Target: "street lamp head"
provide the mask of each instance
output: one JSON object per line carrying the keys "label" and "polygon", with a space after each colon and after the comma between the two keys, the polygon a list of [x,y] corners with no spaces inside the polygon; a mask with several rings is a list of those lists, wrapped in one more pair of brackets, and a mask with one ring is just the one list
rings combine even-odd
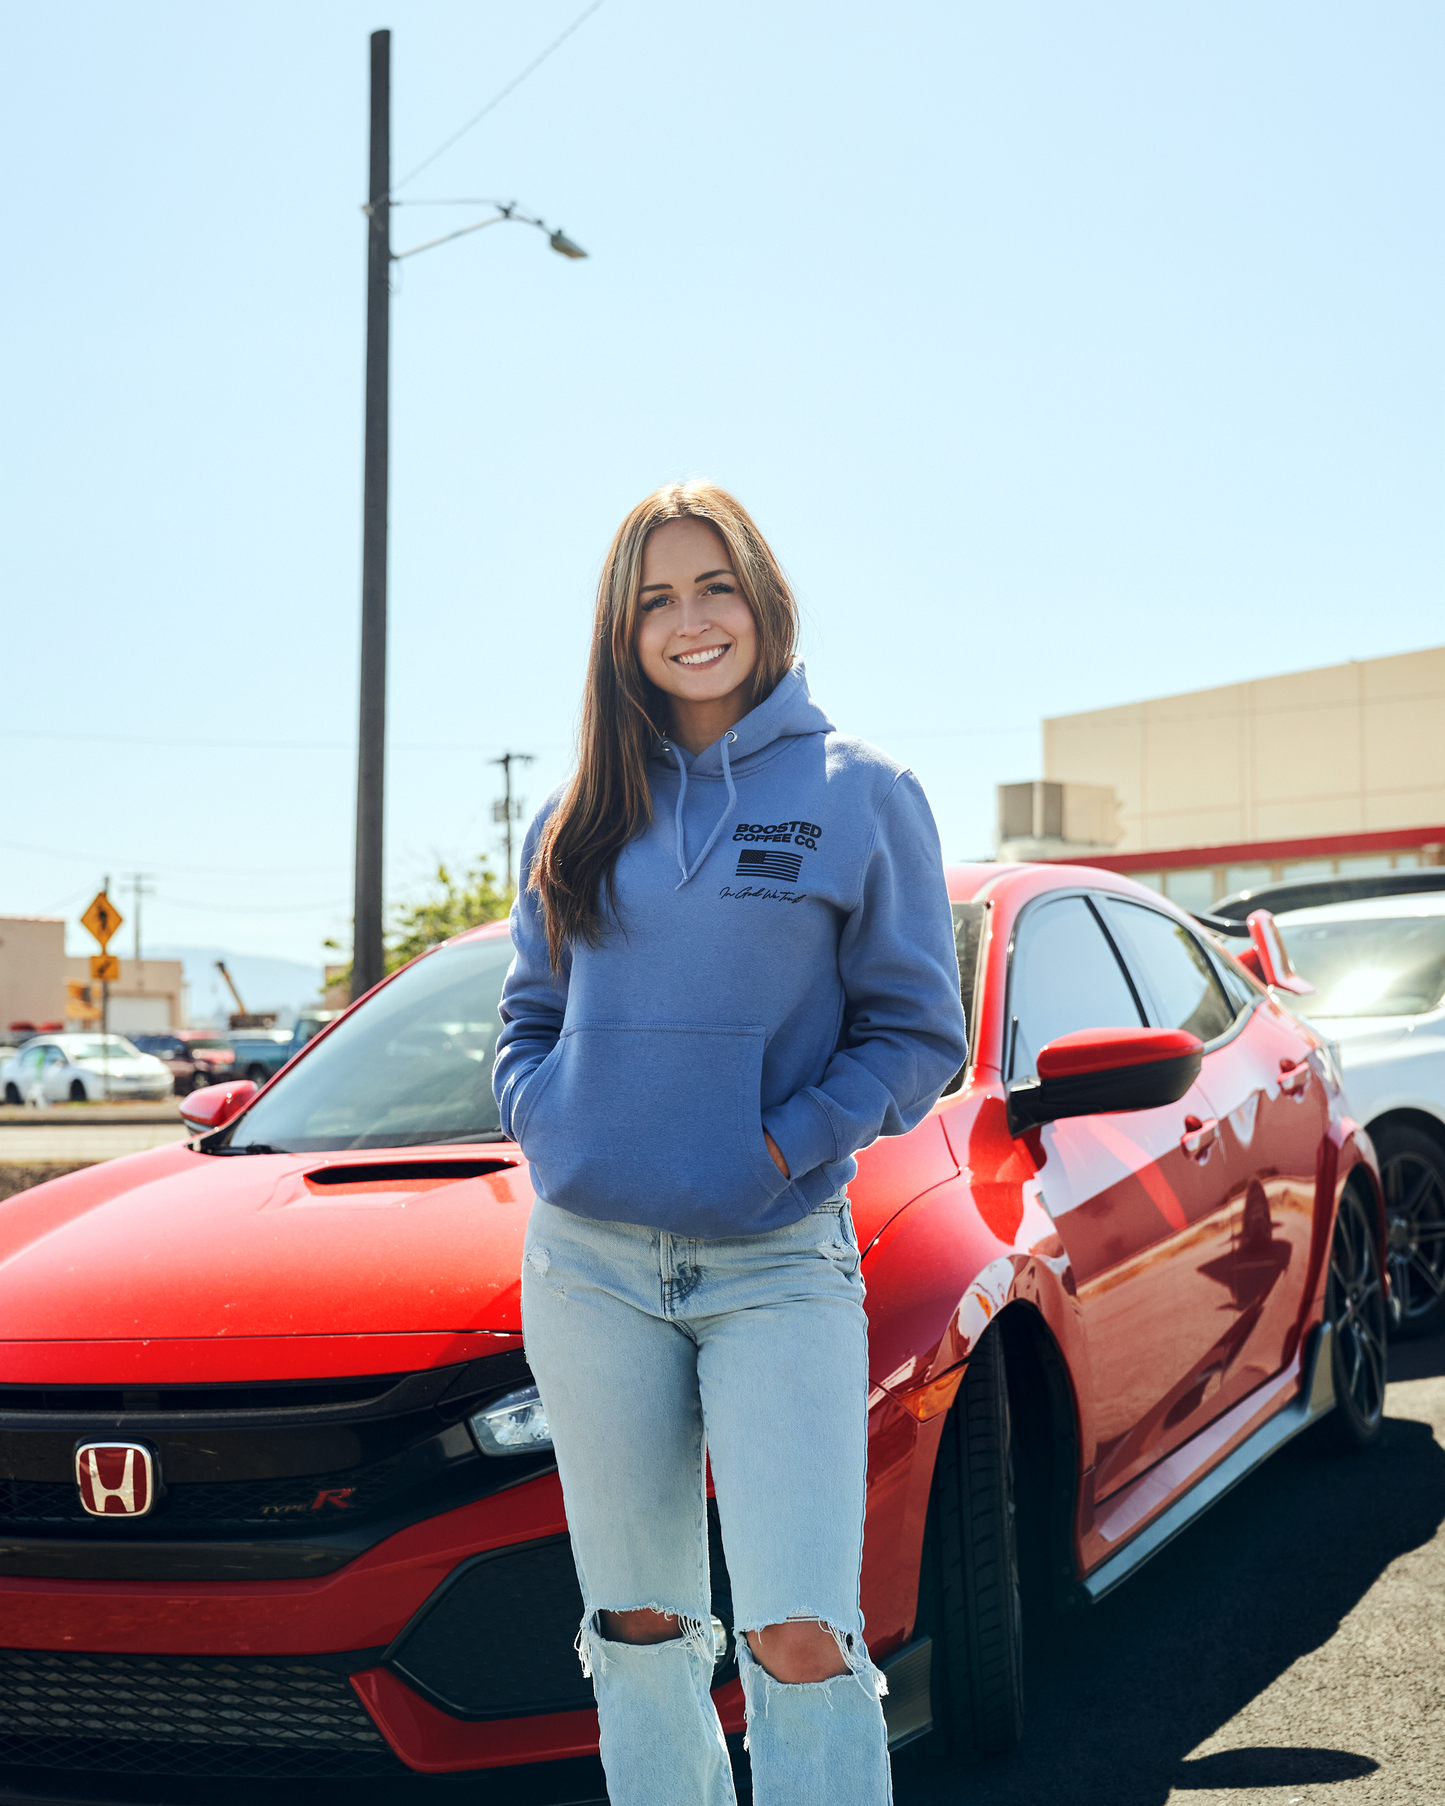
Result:
{"label": "street lamp head", "polygon": [[552,249],[562,255],[572,259],[585,259],[589,254],[569,239],[559,228],[549,233],[549,242]]}

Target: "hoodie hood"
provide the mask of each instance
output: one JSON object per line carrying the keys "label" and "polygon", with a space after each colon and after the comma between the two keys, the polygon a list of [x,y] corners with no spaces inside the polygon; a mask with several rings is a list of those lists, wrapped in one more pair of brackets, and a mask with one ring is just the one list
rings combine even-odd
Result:
{"label": "hoodie hood", "polygon": [[[680,782],[674,813],[676,856],[681,876],[676,888],[681,889],[698,873],[737,807],[734,767],[740,776],[747,774],[749,762],[781,740],[834,732],[833,723],[810,697],[804,664],[798,660],[766,699],[702,752],[692,757],[665,735],[656,744],[650,757],[665,764],[675,763]],[[689,780],[721,778],[726,787],[726,800],[710,834],[692,860],[688,859],[685,817]]]}
{"label": "hoodie hood", "polygon": [[724,773],[723,750],[726,743],[729,766],[739,775],[745,775],[747,761],[784,739],[836,731],[833,722],[811,698],[803,662],[797,660],[768,697],[735,724],[728,734],[695,756],[686,754],[668,738],[657,741],[650,757],[672,767],[675,753],[680,753],[689,779],[722,777]]}

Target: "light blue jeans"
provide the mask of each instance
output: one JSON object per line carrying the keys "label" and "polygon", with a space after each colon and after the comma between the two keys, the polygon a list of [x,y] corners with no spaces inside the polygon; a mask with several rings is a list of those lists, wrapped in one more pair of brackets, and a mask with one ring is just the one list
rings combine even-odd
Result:
{"label": "light blue jeans", "polygon": [[[757,1236],[701,1240],[628,1224],[590,1220],[537,1200],[528,1226],[522,1292],[525,1344],[553,1433],[585,1612],[576,1645],[598,1701],[603,1759],[613,1806],[734,1806],[728,1751],[710,1694],[713,1670],[704,1455],[710,1459],[732,1592],[756,1806],[885,1806],[892,1798],[881,1696],[887,1686],[867,1655],[859,1594],[866,1474],[867,1337],[859,1254],[846,1199],[839,1195],[789,1227]],[[814,1684],[781,1684],[754,1661],[744,1633],[792,1619],[817,1620],[836,1638],[849,1672]],[[676,1615],[683,1635],[667,1643],[633,1646],[603,1638],[598,1613],[643,1608]]]}

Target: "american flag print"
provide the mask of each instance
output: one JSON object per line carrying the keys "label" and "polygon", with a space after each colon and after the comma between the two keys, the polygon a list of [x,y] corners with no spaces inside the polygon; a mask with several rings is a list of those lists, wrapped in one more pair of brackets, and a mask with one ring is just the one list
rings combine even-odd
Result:
{"label": "american flag print", "polygon": [[793,885],[798,881],[802,860],[801,854],[782,850],[756,848],[740,851],[736,874],[740,878],[762,878]]}

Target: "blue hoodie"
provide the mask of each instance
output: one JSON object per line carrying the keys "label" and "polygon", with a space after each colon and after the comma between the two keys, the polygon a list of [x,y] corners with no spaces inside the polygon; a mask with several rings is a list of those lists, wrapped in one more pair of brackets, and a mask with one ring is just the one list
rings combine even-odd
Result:
{"label": "blue hoodie", "polygon": [[[696,1238],[754,1234],[788,1225],[840,1190],[857,1171],[853,1153],[882,1134],[902,1134],[923,1118],[965,1060],[966,1039],[951,918],[936,827],[918,780],[867,743],[840,735],[810,697],[801,663],[727,735],[694,758],[664,739],[648,760],[654,819],[621,853],[615,870],[618,914],[599,949],[574,945],[552,975],[537,893],[523,889],[510,915],[516,958],[505,982],[493,1082],[504,1128],[526,1153],[539,1197],[582,1216],[645,1225]],[[521,861],[527,873],[556,792],[530,826]],[[768,1153],[765,1128],[788,1161],[785,1180]]]}

